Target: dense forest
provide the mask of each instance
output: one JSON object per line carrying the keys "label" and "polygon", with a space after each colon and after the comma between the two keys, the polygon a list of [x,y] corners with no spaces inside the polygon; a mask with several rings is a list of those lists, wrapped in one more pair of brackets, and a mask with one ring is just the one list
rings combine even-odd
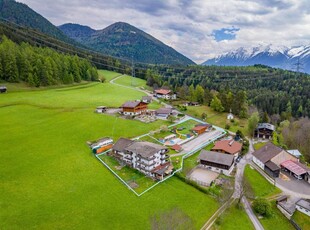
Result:
{"label": "dense forest", "polygon": [[51,49],[47,48],[34,47],[26,43],[17,44],[4,36],[0,40],[0,80],[11,82],[17,82],[21,81],[26,82],[31,86],[37,86],[35,87],[62,84],[69,84],[75,82],[80,82],[83,80],[92,81],[98,79],[97,69],[91,65],[91,64],[88,60],[80,58],[76,56],[61,54]]}
{"label": "dense forest", "polygon": [[240,108],[233,105],[230,101],[243,91],[247,99],[248,103],[256,106],[260,112],[266,112],[270,116],[277,117],[281,120],[289,119],[291,117],[305,117],[310,115],[310,75],[270,67],[261,65],[253,65],[255,66],[243,67],[195,66],[181,68],[177,68],[160,66],[153,67],[153,71],[146,72],[144,78],[148,80],[148,85],[157,87],[160,86],[168,86],[179,93],[180,97],[189,100],[199,100],[199,98],[195,98],[191,92],[190,87],[196,88],[200,85],[204,91],[205,98],[202,102],[210,105],[212,98],[210,91],[215,91],[219,92],[218,98],[223,106],[223,111],[229,111],[231,108],[235,114],[240,114]]}

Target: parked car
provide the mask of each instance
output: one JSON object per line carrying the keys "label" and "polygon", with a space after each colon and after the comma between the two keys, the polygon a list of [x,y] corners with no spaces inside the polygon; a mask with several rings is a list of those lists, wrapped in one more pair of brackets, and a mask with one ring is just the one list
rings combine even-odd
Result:
{"label": "parked car", "polygon": [[236,162],[239,163],[242,158],[242,156],[238,156],[236,159]]}

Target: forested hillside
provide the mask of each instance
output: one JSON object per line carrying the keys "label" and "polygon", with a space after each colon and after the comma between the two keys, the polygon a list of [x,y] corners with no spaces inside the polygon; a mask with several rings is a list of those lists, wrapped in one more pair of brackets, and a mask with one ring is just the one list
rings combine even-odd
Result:
{"label": "forested hillside", "polygon": [[65,35],[64,33],[42,16],[30,8],[25,4],[17,2],[13,0],[0,0],[0,18],[20,25],[29,27],[56,38],[61,40],[78,46],[79,44]]}
{"label": "forested hillside", "polygon": [[211,90],[215,90],[219,92],[218,96],[226,112],[232,109],[234,114],[239,114],[241,108],[237,107],[230,103],[232,95],[236,95],[244,90],[249,104],[253,104],[262,112],[266,112],[270,115],[282,120],[288,119],[292,116],[295,117],[310,116],[310,75],[258,65],[247,67],[237,67],[201,66],[182,68],[164,67],[158,66],[153,69],[153,74],[144,75],[148,80],[148,85],[164,85],[172,87],[175,91],[179,92],[180,97],[186,99],[195,100],[199,99],[190,91],[191,84],[194,88],[199,84],[204,90],[204,103],[210,104],[212,99]]}
{"label": "forested hillside", "polygon": [[196,63],[152,36],[137,28],[127,23],[121,22],[117,22],[101,30],[94,30],[88,27],[75,24],[65,24],[59,27],[66,35],[88,47],[101,53],[124,59],[132,60],[136,62],[155,64],[182,65],[192,65]]}
{"label": "forested hillside", "polygon": [[76,56],[61,54],[51,49],[47,48],[34,47],[26,43],[22,43],[18,45],[7,38],[3,36],[0,43],[0,80],[11,82],[19,82],[21,81],[26,82],[31,86],[37,86],[35,87],[62,84],[69,84],[75,82],[80,82],[83,80],[98,80],[98,74],[96,68],[92,66],[90,62],[85,59],[82,59]]}

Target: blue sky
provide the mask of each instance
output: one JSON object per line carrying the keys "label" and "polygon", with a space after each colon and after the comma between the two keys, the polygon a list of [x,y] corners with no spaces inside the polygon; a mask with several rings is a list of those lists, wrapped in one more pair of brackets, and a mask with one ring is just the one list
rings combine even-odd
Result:
{"label": "blue sky", "polygon": [[214,34],[215,41],[219,42],[225,40],[235,40],[236,38],[236,33],[241,29],[237,28],[221,28],[223,29],[215,30],[213,32],[213,36]]}
{"label": "blue sky", "polygon": [[242,47],[248,47],[271,44],[288,46],[309,44],[310,38],[310,0],[190,0],[137,0],[133,1],[119,0],[47,0],[43,1],[33,0],[17,0],[28,5],[54,24],[59,25],[70,22],[89,26],[95,29],[102,29],[115,22],[121,21],[129,23],[150,34],[198,63],[226,52]]}

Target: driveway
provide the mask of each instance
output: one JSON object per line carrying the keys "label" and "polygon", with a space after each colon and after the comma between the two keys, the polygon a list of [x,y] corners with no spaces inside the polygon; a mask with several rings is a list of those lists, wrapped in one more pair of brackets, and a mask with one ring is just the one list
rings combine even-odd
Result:
{"label": "driveway", "polygon": [[218,130],[213,130],[215,131],[206,132],[202,134],[190,141],[182,145],[183,150],[180,153],[171,155],[171,157],[175,156],[179,156],[195,150],[197,149],[198,151],[202,147],[207,143],[211,141],[211,142],[215,140],[221,136],[222,134],[222,132]]}

